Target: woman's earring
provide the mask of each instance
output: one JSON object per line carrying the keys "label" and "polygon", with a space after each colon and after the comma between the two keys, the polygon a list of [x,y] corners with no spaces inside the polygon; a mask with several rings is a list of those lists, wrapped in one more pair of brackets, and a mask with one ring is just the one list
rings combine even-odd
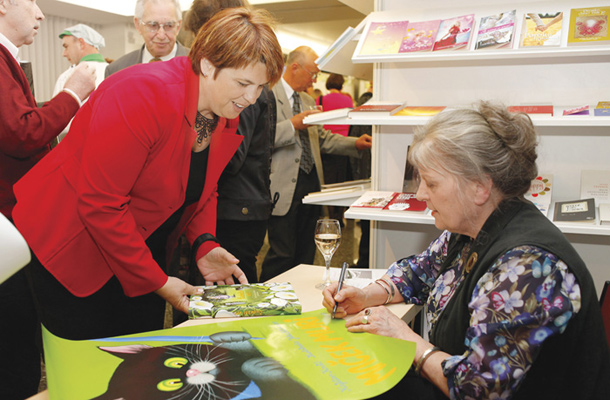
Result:
{"label": "woman's earring", "polygon": [[207,74],[207,73],[204,72],[203,75],[206,79],[208,75]]}

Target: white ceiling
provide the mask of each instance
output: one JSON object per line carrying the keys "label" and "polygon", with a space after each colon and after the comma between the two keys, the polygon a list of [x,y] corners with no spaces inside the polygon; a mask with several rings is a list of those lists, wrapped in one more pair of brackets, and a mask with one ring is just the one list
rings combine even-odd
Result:
{"label": "white ceiling", "polygon": [[[355,27],[373,8],[373,0],[275,0],[269,3],[253,5],[257,8],[265,8],[275,16],[279,23],[278,28],[303,37],[308,37],[329,45],[349,26]],[[36,0],[44,14],[67,17],[85,22],[103,25],[131,21],[133,17],[114,14],[74,5],[55,0]],[[124,0],[133,2],[135,8],[135,0]],[[105,0],[94,0],[102,2]]]}

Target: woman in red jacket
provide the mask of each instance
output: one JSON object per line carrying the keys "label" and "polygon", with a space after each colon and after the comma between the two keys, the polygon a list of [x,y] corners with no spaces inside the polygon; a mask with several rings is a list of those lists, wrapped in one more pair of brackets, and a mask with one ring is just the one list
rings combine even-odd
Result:
{"label": "woman in red jacket", "polygon": [[207,283],[234,283],[232,276],[245,283],[245,276],[237,265],[238,260],[215,242],[217,180],[243,138],[235,134],[240,111],[255,102],[265,84],[274,83],[279,79],[283,65],[281,49],[273,32],[268,13],[240,8],[227,10],[216,15],[199,32],[188,57],[178,57],[169,61],[137,65],[113,75],[104,81],[76,116],[65,140],[14,186],[17,202],[13,215],[16,224],[39,261],[31,266],[34,291],[39,304],[43,325],[56,335],[72,339],[82,339],[126,334],[160,328],[165,301],[182,311],[187,311],[188,297],[195,289],[179,279],[167,275],[155,260],[145,241],[162,230],[175,239],[184,233],[193,246],[197,264]]}

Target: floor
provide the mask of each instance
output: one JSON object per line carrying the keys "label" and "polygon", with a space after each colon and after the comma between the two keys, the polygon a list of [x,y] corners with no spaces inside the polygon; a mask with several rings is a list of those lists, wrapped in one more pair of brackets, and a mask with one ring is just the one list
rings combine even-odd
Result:
{"label": "floor", "polygon": [[[360,229],[359,221],[350,220],[346,220],[342,234],[341,243],[331,261],[331,267],[340,267],[344,261],[348,263],[353,266],[357,261],[358,255],[358,249],[361,232]],[[265,256],[269,247],[267,240],[265,240],[264,244],[257,258],[257,266],[260,276],[260,269]],[[317,251],[314,261],[314,265],[320,265],[320,280],[323,276],[325,263],[320,253]],[[172,308],[168,306],[166,312],[165,324],[167,328],[172,327]],[[44,364],[42,363],[42,376],[39,391],[46,390],[47,386]]]}

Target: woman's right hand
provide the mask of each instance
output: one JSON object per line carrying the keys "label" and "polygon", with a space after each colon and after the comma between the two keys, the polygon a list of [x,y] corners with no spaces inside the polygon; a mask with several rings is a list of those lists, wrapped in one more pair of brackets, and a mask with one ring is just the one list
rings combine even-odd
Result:
{"label": "woman's right hand", "polygon": [[361,289],[350,286],[344,286],[338,294],[336,291],[338,286],[338,282],[334,282],[323,290],[323,305],[331,314],[336,302],[339,303],[335,314],[335,318],[342,318],[348,315],[357,313],[366,307],[366,293]]}
{"label": "woman's right hand", "polygon": [[154,292],[160,296],[168,302],[176,309],[188,314],[189,295],[197,294],[202,291],[176,277],[168,277],[167,282],[160,288]]}

